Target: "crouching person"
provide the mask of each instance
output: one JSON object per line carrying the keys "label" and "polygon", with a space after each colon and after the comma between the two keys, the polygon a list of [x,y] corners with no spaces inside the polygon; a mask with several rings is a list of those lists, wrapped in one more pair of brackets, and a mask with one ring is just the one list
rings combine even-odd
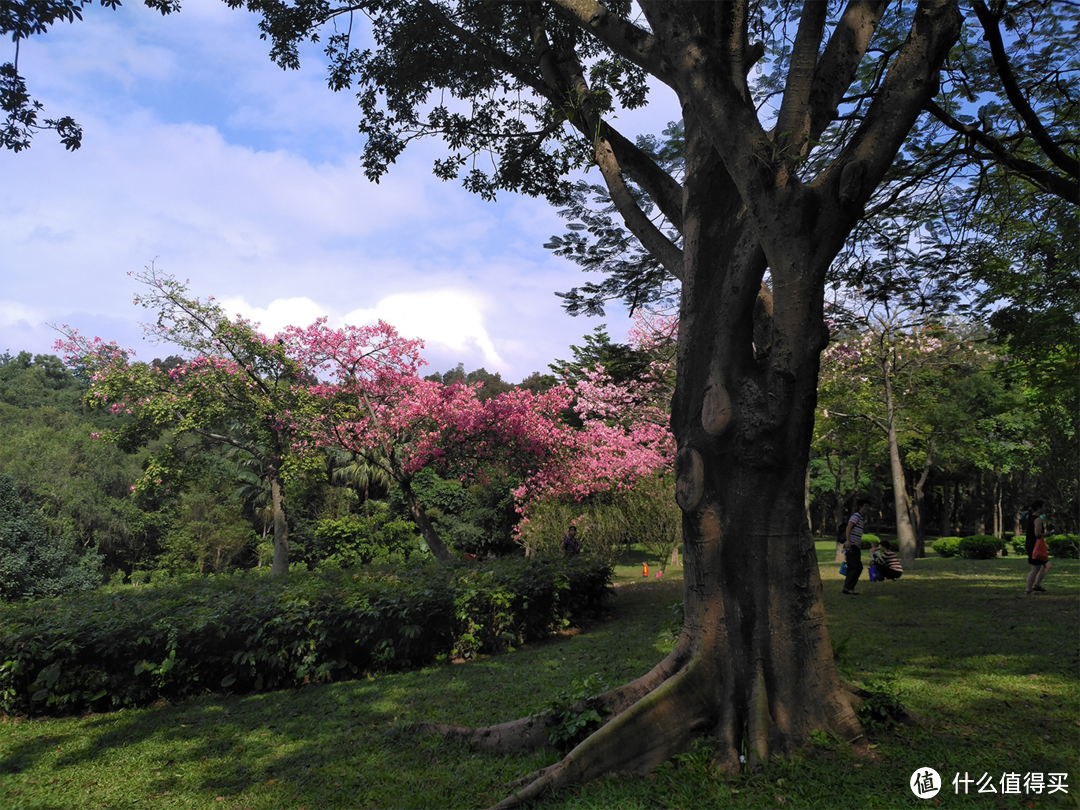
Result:
{"label": "crouching person", "polygon": [[882,580],[895,580],[900,578],[903,572],[901,563],[895,552],[892,550],[891,543],[885,539],[880,542],[880,548],[876,565],[880,576]]}

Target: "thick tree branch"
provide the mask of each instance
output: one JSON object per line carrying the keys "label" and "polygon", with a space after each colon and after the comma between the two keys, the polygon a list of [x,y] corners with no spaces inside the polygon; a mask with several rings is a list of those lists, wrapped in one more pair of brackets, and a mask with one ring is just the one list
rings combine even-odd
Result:
{"label": "thick tree branch", "polygon": [[681,185],[662,169],[645,153],[605,121],[601,123],[601,136],[607,139],[623,171],[637,182],[679,232],[683,232],[683,190]]}
{"label": "thick tree branch", "polygon": [[[972,0],[972,6],[984,31],[984,38],[989,44],[992,58],[1010,103],[1028,126],[1032,136],[1049,159],[1064,172],[1075,178],[1080,178],[1080,163],[1061,148],[1047,131],[1036,113],[1031,107],[1017,82],[1007,55],[998,26],[998,17],[991,13],[982,0]],[[1073,202],[1076,202],[1075,192]]]}
{"label": "thick tree branch", "polygon": [[708,129],[715,148],[720,155],[742,199],[746,201],[756,219],[763,220],[776,185],[779,163],[775,160],[773,144],[758,119],[745,79],[746,64],[751,52],[746,43],[747,3],[743,0],[714,9],[722,23],[719,36],[706,36],[696,15],[687,5],[648,0],[642,0],[641,5],[653,28],[666,46],[666,52],[676,78],[676,88],[685,110],[688,105]]}
{"label": "thick tree branch", "polygon": [[597,139],[595,151],[597,164],[606,183],[613,202],[629,229],[649,252],[676,278],[682,281],[685,277],[683,251],[673,243],[663,233],[641,209],[622,176],[622,172],[610,142],[602,137]]}
{"label": "thick tree branch", "polygon": [[921,0],[915,14],[910,35],[898,50],[864,119],[848,145],[829,169],[811,185],[821,188],[831,185],[842,200],[842,204],[855,215],[870,197],[889,169],[918,116],[937,90],[940,65],[959,34],[962,20],[956,0]]}
{"label": "thick tree branch", "polygon": [[817,65],[810,95],[810,140],[817,140],[835,118],[846,91],[854,79],[859,64],[866,53],[877,26],[888,4],[888,0],[850,0],[835,28]]}
{"label": "thick tree branch", "polygon": [[591,137],[594,142],[595,159],[607,186],[613,203],[629,229],[641,243],[673,276],[681,281],[684,277],[683,253],[652,221],[641,208],[623,177],[622,169],[611,143],[604,133],[603,122],[594,105],[589,88],[574,54],[566,52],[563,74],[568,74],[574,96],[578,103],[577,114],[572,120],[585,137]]}
{"label": "thick tree branch", "polygon": [[791,56],[790,67],[773,137],[780,148],[791,146],[789,160],[798,155],[804,155],[809,151],[810,109],[818,53],[829,5],[816,0],[804,0],[804,5]]}
{"label": "thick tree branch", "polygon": [[669,86],[674,87],[673,79],[663,60],[663,54],[656,37],[634,25],[594,0],[549,0],[555,8],[583,29],[620,55],[637,65]]}

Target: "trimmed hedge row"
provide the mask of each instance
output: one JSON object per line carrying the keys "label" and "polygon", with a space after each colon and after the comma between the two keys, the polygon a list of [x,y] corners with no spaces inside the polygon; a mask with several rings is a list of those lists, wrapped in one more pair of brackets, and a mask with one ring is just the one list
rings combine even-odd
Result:
{"label": "trimmed hedge row", "polygon": [[999,553],[1005,550],[1005,541],[996,537],[985,535],[973,535],[962,539],[958,548],[958,555],[967,559],[991,559],[997,557]]}
{"label": "trimmed hedge row", "polygon": [[[1062,535],[1046,535],[1045,540],[1050,556],[1054,558],[1065,559],[1075,559],[1080,557],[1080,536],[1074,534]],[[1026,538],[1022,535],[1011,538],[1011,543],[1018,554],[1026,556]]]}
{"label": "trimmed hedge row", "polygon": [[1051,557],[1075,559],[1080,557],[1080,536],[1073,534],[1068,535],[1049,535],[1045,539]]}
{"label": "trimmed hedge row", "polygon": [[934,542],[931,546],[936,553],[943,557],[959,556],[968,559],[992,559],[1005,550],[1005,541],[988,535],[974,535],[962,538],[956,537],[943,537]]}
{"label": "trimmed hedge row", "polygon": [[932,549],[938,554],[943,557],[950,557],[955,556],[958,552],[962,538],[958,537],[941,537],[932,544]]}
{"label": "trimmed hedge row", "polygon": [[[964,538],[952,537],[941,537],[931,545],[933,550],[941,556],[946,557],[957,555],[971,559],[991,559],[1006,548],[1006,541],[990,536],[976,535]],[[1080,554],[1080,540],[1077,535],[1049,535],[1045,539],[1050,556],[1057,558],[1077,558]],[[1022,536],[1009,537],[1009,541],[1017,553],[1026,556],[1026,538]]]}
{"label": "trimmed hedge row", "polygon": [[378,573],[294,573],[280,580],[248,572],[173,585],[89,594],[0,607],[0,712],[20,715],[98,711],[186,697],[209,691],[245,692],[296,687],[310,682],[349,679],[367,671],[415,668],[453,657],[500,651],[516,643],[539,639],[556,629],[597,616],[610,596],[611,569],[586,559],[528,560],[519,558],[469,566],[399,568]]}

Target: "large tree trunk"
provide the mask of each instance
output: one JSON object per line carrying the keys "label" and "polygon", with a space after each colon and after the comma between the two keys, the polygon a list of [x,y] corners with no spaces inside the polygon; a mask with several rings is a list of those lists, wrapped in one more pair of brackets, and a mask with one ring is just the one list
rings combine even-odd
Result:
{"label": "large tree trunk", "polygon": [[271,571],[272,576],[287,575],[289,568],[288,527],[284,509],[282,489],[280,480],[275,474],[270,480],[272,501],[274,534],[274,553]]}
{"label": "large tree trunk", "polygon": [[[707,133],[688,116],[685,194],[686,270],[681,299],[677,382],[671,423],[679,448],[676,459],[677,500],[683,512],[685,624],[673,654],[640,680],[602,698],[617,716],[568,755],[498,806],[514,806],[561,784],[584,781],[609,771],[644,773],[688,747],[696,737],[710,736],[716,744],[716,765],[736,773],[744,751],[747,767],[758,768],[774,755],[787,756],[809,741],[811,731],[825,729],[856,745],[862,735],[850,694],[839,682],[826,625],[815,549],[803,506],[805,466],[791,460],[807,458],[813,424],[819,355],[827,340],[821,291],[826,265],[809,266],[809,250],[795,238],[783,260],[789,261],[774,299],[760,283],[767,263]],[[515,728],[519,738],[537,734],[536,724],[520,721],[492,731],[437,730],[506,751],[504,734]],[[788,215],[804,223],[813,213],[799,208]]]}

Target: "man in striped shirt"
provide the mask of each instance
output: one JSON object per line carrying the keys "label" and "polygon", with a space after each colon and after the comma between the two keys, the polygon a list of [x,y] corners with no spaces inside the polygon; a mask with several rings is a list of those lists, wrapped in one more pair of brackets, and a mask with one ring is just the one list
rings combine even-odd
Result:
{"label": "man in striped shirt", "polygon": [[845,558],[847,565],[847,573],[842,593],[848,595],[859,595],[855,589],[863,568],[861,557],[861,542],[864,531],[866,518],[871,505],[870,501],[863,499],[858,502],[857,509],[849,519],[847,527],[845,547]]}

